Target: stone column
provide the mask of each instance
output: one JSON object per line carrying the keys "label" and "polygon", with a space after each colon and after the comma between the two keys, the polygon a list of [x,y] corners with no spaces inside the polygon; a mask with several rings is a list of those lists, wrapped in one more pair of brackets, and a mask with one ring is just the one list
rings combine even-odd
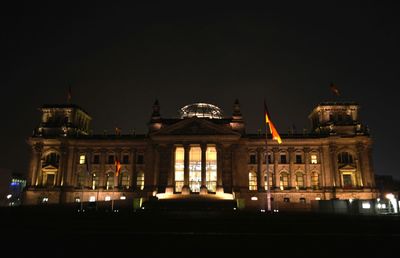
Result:
{"label": "stone column", "polygon": [[130,185],[131,189],[135,190],[137,187],[137,179],[136,162],[136,154],[137,152],[135,148],[131,148],[130,153],[131,159],[131,170],[130,177],[131,175]]}
{"label": "stone column", "polygon": [[106,169],[107,155],[107,150],[105,149],[101,149],[100,152],[100,169],[99,186],[100,187],[106,188],[106,178],[107,180],[106,171],[107,173]]}
{"label": "stone column", "polygon": [[168,145],[171,155],[170,170],[169,168],[167,183],[166,194],[173,194],[175,190],[175,178],[174,180],[175,172],[175,156],[176,146],[172,145]]}
{"label": "stone column", "polygon": [[208,192],[206,185],[206,156],[207,144],[203,144],[205,143],[201,144],[201,183],[200,194],[207,194]]}
{"label": "stone column", "polygon": [[157,191],[158,194],[158,187],[160,172],[160,156],[161,146],[157,145],[155,145],[154,148],[154,161],[155,159],[154,170],[153,187],[153,191]]}
{"label": "stone column", "polygon": [[67,149],[65,146],[61,145],[59,149],[60,156],[59,160],[59,164],[56,176],[56,185],[54,185],[58,187],[62,186],[64,174],[66,173],[65,168],[65,167],[67,160]]}
{"label": "stone column", "polygon": [[361,183],[361,186],[366,187],[368,186],[367,179],[365,172],[365,166],[364,158],[365,160],[364,153],[364,147],[362,143],[358,143],[356,147],[357,149],[357,158],[356,156],[357,172],[355,172],[359,175]]}
{"label": "stone column", "polygon": [[190,194],[189,181],[189,161],[190,155],[189,157],[190,146],[186,144],[184,146],[184,185],[182,188],[182,194]]}
{"label": "stone column", "polygon": [[[121,173],[120,172],[118,176],[115,175],[117,174],[114,174],[114,188],[117,188],[117,190],[120,186],[121,181],[120,183],[121,174],[120,176]],[[121,156],[122,150],[118,148],[118,149],[115,150],[115,158],[114,156],[115,161],[118,160],[121,164]],[[114,172],[116,172],[115,170]]]}
{"label": "stone column", "polygon": [[339,172],[337,166],[337,147],[334,145],[332,143],[329,147],[330,156],[331,164],[330,168],[332,180],[333,180],[333,186],[336,187],[341,187],[342,185],[340,178]]}
{"label": "stone column", "polygon": [[217,145],[217,193],[224,193],[222,176],[223,158],[223,149],[221,145]]}
{"label": "stone column", "polygon": [[40,173],[41,165],[41,160],[43,145],[38,143],[33,146],[32,147],[32,156],[30,169],[29,182],[30,186],[34,186],[38,185],[38,178]]}
{"label": "stone column", "polygon": [[292,147],[290,147],[289,149],[288,147],[289,164],[289,173],[290,179],[289,181],[290,185],[288,185],[292,188],[296,186],[296,180],[294,168],[295,156],[294,148]]}
{"label": "stone column", "polygon": [[262,167],[263,161],[263,148],[257,148],[257,187],[259,192],[261,192],[265,191],[265,180],[263,171]]}
{"label": "stone column", "polygon": [[303,149],[304,153],[304,163],[305,165],[306,185],[307,188],[311,188],[311,181],[310,164],[310,148],[306,147]]}
{"label": "stone column", "polygon": [[319,148],[320,159],[321,167],[321,187],[325,187],[323,188],[329,187],[333,187],[332,179],[330,170],[330,166],[331,160],[330,162],[329,146],[325,145],[324,146]]}
{"label": "stone column", "polygon": [[74,169],[73,171],[74,159],[75,155],[74,152],[74,147],[70,147],[72,146],[68,147],[68,158],[66,166],[66,172],[64,175],[64,181],[63,185],[66,186],[74,186],[73,177]]}
{"label": "stone column", "polygon": [[273,157],[274,167],[275,183],[275,189],[279,189],[280,187],[280,176],[278,172],[278,165],[279,157],[280,151],[279,153],[279,148],[275,147],[271,150],[273,150]]}

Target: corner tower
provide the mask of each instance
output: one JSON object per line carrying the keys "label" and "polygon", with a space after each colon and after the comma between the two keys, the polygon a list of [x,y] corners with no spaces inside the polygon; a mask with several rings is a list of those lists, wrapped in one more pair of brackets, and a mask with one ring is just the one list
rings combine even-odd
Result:
{"label": "corner tower", "polygon": [[34,136],[69,136],[88,135],[90,132],[90,123],[92,119],[88,113],[78,106],[73,104],[65,104],[63,105],[44,105],[39,109],[42,113],[42,117],[40,125],[36,128],[34,132]]}

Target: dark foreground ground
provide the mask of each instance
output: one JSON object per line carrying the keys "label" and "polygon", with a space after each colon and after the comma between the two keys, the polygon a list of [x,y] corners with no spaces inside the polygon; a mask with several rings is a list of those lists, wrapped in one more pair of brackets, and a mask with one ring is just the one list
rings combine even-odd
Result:
{"label": "dark foreground ground", "polygon": [[102,212],[77,213],[75,209],[35,208],[15,207],[0,210],[1,244],[2,257],[6,257],[5,250],[11,251],[13,257],[189,257],[324,257],[400,257],[400,216],[355,216],[308,214],[278,214],[272,215],[237,212],[190,212],[135,212],[129,211],[116,213]]}

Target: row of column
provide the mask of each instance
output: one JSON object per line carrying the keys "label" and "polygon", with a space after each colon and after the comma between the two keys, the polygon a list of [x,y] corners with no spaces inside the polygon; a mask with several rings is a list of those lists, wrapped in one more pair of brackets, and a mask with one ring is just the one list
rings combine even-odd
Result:
{"label": "row of column", "polygon": [[[190,181],[189,183],[190,177],[189,165],[190,159],[190,148],[194,146],[189,144],[183,144],[184,152],[184,185],[182,189],[182,194],[186,194],[190,193]],[[207,193],[208,191],[206,184],[206,158],[207,144],[200,144],[201,152],[201,184],[200,193]],[[222,166],[221,168],[222,148],[218,144],[216,148],[217,154],[217,192],[222,188]],[[175,156],[176,146],[171,148],[172,154],[172,164],[168,178],[168,184],[169,192],[173,192],[175,184]]]}

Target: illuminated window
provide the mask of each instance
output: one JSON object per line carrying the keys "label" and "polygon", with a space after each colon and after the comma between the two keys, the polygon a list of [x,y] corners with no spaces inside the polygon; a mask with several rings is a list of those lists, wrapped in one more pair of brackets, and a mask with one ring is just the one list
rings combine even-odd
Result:
{"label": "illuminated window", "polygon": [[264,181],[265,179],[265,190],[268,190],[268,185],[271,186],[271,190],[273,187],[273,175],[271,172],[269,175],[269,184],[267,184],[267,175],[265,171]]}
{"label": "illuminated window", "polygon": [[177,147],[175,151],[175,191],[177,192],[181,192],[184,184],[184,148],[182,147]]}
{"label": "illuminated window", "polygon": [[94,196],[90,196],[89,201],[90,202],[95,202],[96,201],[96,197]]}
{"label": "illuminated window", "polygon": [[208,147],[206,151],[206,186],[209,192],[216,192],[217,180],[217,152],[215,147]]}
{"label": "illuminated window", "polygon": [[311,177],[311,185],[313,189],[318,189],[319,187],[319,174],[316,172],[312,172]]}
{"label": "illuminated window", "polygon": [[81,202],[80,197],[75,197],[75,203],[80,203]]}
{"label": "illuminated window", "polygon": [[296,188],[299,189],[304,188],[304,177],[303,173],[299,172],[297,172],[296,175]]}
{"label": "illuminated window", "polygon": [[306,199],[304,198],[300,198],[300,203],[301,203],[305,204],[306,203]]}
{"label": "illuminated window", "polygon": [[201,148],[199,147],[192,147],[190,148],[189,157],[189,186],[191,191],[194,192],[198,192],[200,191],[201,181]]}
{"label": "illuminated window", "polygon": [[315,154],[311,154],[311,164],[318,164],[318,162],[317,155]]}
{"label": "illuminated window", "polygon": [[114,173],[112,172],[110,172],[106,174],[106,188],[107,190],[112,189],[113,189],[114,185]]}
{"label": "illuminated window", "polygon": [[125,189],[129,189],[130,182],[130,178],[127,172],[123,172],[122,174],[121,172],[121,186]]}
{"label": "illuminated window", "polygon": [[137,187],[139,190],[143,190],[144,189],[145,177],[144,173],[141,170],[137,175]]}
{"label": "illuminated window", "polygon": [[85,164],[85,157],[86,159],[85,155],[80,155],[79,162],[79,164]]}
{"label": "illuminated window", "polygon": [[99,179],[99,177],[95,174],[97,173],[93,173],[92,176],[92,188],[93,190],[97,188],[98,187]]}
{"label": "illuminated window", "polygon": [[110,201],[111,199],[111,197],[109,196],[105,196],[105,201]]}
{"label": "illuminated window", "polygon": [[284,172],[283,171],[280,175],[280,189],[282,190],[287,189],[289,185],[288,182],[288,173]]}
{"label": "illuminated window", "polygon": [[258,190],[257,189],[257,176],[255,172],[254,171],[250,171],[249,174],[249,190],[254,191]]}
{"label": "illuminated window", "polygon": [[42,203],[47,203],[49,199],[47,198],[49,197],[43,197],[42,199]]}

